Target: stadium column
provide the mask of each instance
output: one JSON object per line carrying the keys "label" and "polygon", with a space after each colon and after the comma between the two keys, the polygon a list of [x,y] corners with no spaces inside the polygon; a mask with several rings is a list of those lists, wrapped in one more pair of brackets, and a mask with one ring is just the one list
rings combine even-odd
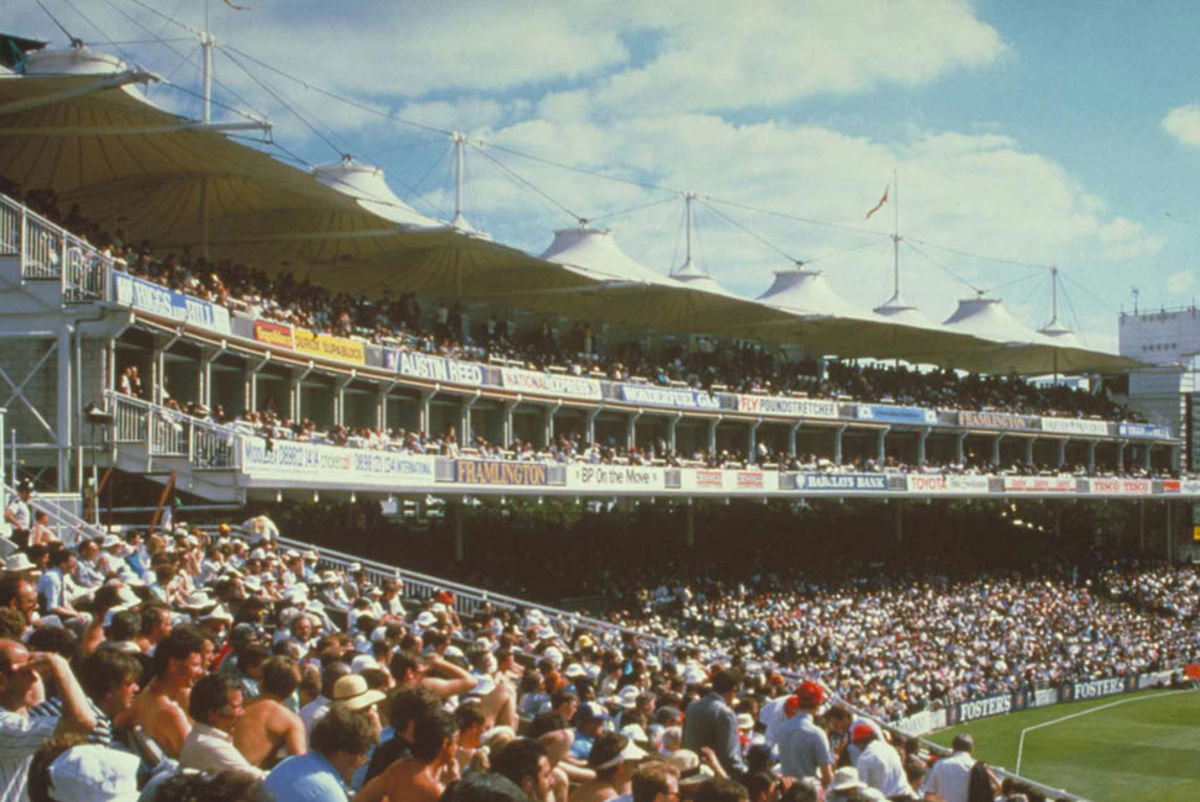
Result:
{"label": "stadium column", "polygon": [[795,457],[797,453],[797,440],[798,432],[801,427],[803,422],[798,420],[792,424],[790,428],[788,446],[788,457]]}
{"label": "stadium column", "polygon": [[199,387],[199,403],[211,409],[213,405],[212,400],[212,366],[215,360],[222,354],[225,349],[223,343],[221,348],[214,349],[210,348],[203,348],[201,352],[198,381]]}
{"label": "stadium column", "polygon": [[927,426],[918,431],[917,444],[917,463],[918,468],[924,466],[926,459],[926,442],[932,428]]}
{"label": "stadium column", "polygon": [[397,385],[398,381],[391,381],[386,386],[382,386],[377,393],[376,402],[376,426],[381,432],[386,433],[389,428],[388,401],[391,392]]}
{"label": "stadium column", "polygon": [[1025,441],[1025,453],[1024,457],[1025,465],[1030,466],[1034,465],[1034,445],[1036,441],[1037,437],[1028,437]]}
{"label": "stadium column", "polygon": [[747,435],[748,451],[748,463],[752,465],[757,463],[757,431],[762,422],[761,417],[749,423]]}
{"label": "stadium column", "polygon": [[686,519],[686,544],[689,549],[695,546],[695,514],[694,499],[689,497],[687,500],[685,521]]}
{"label": "stadium column", "polygon": [[1152,461],[1151,456],[1152,444],[1148,442],[1144,445],[1143,454],[1143,467],[1146,472],[1150,472]]}
{"label": "stadium column", "polygon": [[57,379],[58,383],[57,398],[57,412],[55,430],[57,442],[57,491],[62,492],[69,490],[69,473],[68,469],[71,449],[72,404],[72,390],[77,388],[73,381],[72,348],[72,337],[74,326],[64,324],[59,331],[57,346],[50,346],[55,349]]}
{"label": "stadium column", "polygon": [[675,415],[669,418],[667,424],[668,429],[667,434],[667,447],[673,453],[676,449],[676,428],[679,421],[683,416],[683,412],[676,412]]}
{"label": "stadium column", "polygon": [[336,379],[334,394],[334,425],[344,425],[345,421],[345,390],[347,386],[356,376],[357,371],[352,368],[350,373]]}
{"label": "stadium column", "polygon": [[1128,441],[1120,439],[1118,439],[1116,443],[1116,467],[1118,472],[1123,471],[1125,466],[1125,451]]}
{"label": "stadium column", "polygon": [[545,432],[545,442],[544,447],[548,449],[553,443],[555,436],[555,419],[556,413],[563,403],[561,397],[553,404],[547,405],[546,409]]}
{"label": "stadium column", "polygon": [[1056,467],[1060,469],[1065,465],[1066,459],[1066,446],[1069,438],[1062,438],[1057,441]]}
{"label": "stadium column", "polygon": [[718,415],[709,421],[708,442],[708,451],[710,455],[716,454],[717,434],[717,429],[722,416]]}
{"label": "stadium column", "polygon": [[964,446],[967,433],[963,432],[956,435],[955,442],[955,460],[957,464],[962,465],[965,460],[965,450]]}
{"label": "stadium column", "polygon": [[848,424],[842,424],[833,428],[833,460],[834,464],[840,466],[843,462],[843,440],[844,434],[848,427]]}
{"label": "stadium column", "polygon": [[1174,565],[1175,539],[1173,505],[1169,500],[1164,502],[1165,514],[1165,557],[1166,561],[1169,566]]}
{"label": "stadium column", "polygon": [[428,436],[430,432],[431,422],[431,402],[433,397],[437,394],[440,389],[440,384],[435,384],[434,388],[421,391],[420,401],[419,422],[419,428],[424,435]]}
{"label": "stadium column", "polygon": [[472,396],[464,397],[461,409],[461,414],[459,434],[459,442],[460,446],[465,447],[469,446],[473,440],[472,411],[473,407],[481,395],[481,390],[477,389]]}
{"label": "stadium column", "polygon": [[885,426],[877,432],[877,463],[882,467],[886,462],[886,437],[890,430],[891,426]]}
{"label": "stadium column", "polygon": [[589,445],[596,442],[595,429],[595,421],[603,406],[602,402],[589,410],[587,414],[586,431],[586,437]]}
{"label": "stadium column", "polygon": [[314,369],[315,363],[310,360],[306,368],[300,372],[293,370],[290,374],[289,391],[289,413],[292,421],[301,421],[303,417],[302,388],[303,382]]}
{"label": "stadium column", "polygon": [[513,421],[515,408],[521,404],[522,396],[518,395],[516,399],[506,402],[504,406],[503,418],[502,447],[506,449],[512,446],[514,435]]}
{"label": "stadium column", "polygon": [[1087,444],[1087,465],[1089,474],[1094,473],[1096,464],[1095,459],[1095,454],[1097,443],[1096,439],[1090,439]]}
{"label": "stadium column", "polygon": [[999,433],[994,436],[992,443],[992,448],[991,461],[994,466],[999,466],[1001,462],[1001,442],[1005,437],[1004,433]]}
{"label": "stadium column", "polygon": [[626,436],[626,449],[632,449],[636,444],[636,423],[643,413],[643,409],[639,409],[627,418]]}
{"label": "stadium column", "polygon": [[266,352],[262,359],[252,366],[246,362],[246,367],[243,400],[244,407],[243,411],[258,412],[257,378],[259,373],[271,358],[271,352]]}

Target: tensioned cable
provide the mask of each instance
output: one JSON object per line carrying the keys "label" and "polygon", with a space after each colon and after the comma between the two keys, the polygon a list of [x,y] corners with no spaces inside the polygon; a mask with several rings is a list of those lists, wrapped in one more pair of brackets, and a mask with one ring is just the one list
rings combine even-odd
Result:
{"label": "tensioned cable", "polygon": [[801,260],[793,256],[771,242],[714,207],[706,201],[703,205],[710,211],[767,248],[780,255],[789,262],[793,264],[803,264],[805,260]]}
{"label": "tensioned cable", "polygon": [[1039,270],[1049,270],[1053,265],[1028,262],[978,254],[963,250],[940,245],[916,238],[907,238],[912,241],[928,247],[962,256],[998,263]]}
{"label": "tensioned cable", "polygon": [[911,240],[905,239],[900,240],[918,254],[932,263],[944,271],[948,275],[964,285],[977,294],[981,295],[986,294],[984,290],[977,287],[970,282],[958,275],[950,268],[933,257],[914,244]]}
{"label": "tensioned cable", "polygon": [[584,218],[572,210],[502,163],[477,144],[469,143],[482,155],[494,164],[502,171],[528,189],[536,193],[572,218],[576,222]]}
{"label": "tensioned cable", "polygon": [[255,75],[243,65],[230,53],[226,51],[225,55],[249,77],[302,123],[316,136],[331,148],[340,157],[345,156],[347,151],[336,144],[305,117],[293,108],[289,102],[267,84]]}
{"label": "tensioned cable", "polygon": [[86,14],[78,8],[72,0],[63,0],[74,12],[85,20],[90,26],[96,30],[106,43],[116,48],[119,53],[124,60],[130,63],[134,63],[136,61],[119,45],[93,20]]}
{"label": "tensioned cable", "polygon": [[[171,71],[172,76],[184,62],[194,68],[199,68],[192,55],[182,52],[170,44],[171,41],[190,41],[187,39],[175,40],[157,39],[163,44],[174,54],[181,59],[181,64]],[[104,0],[107,4],[145,33],[154,36],[154,32],[136,18],[118,6],[111,0]],[[255,106],[223,82],[214,77],[214,83],[247,108],[252,110]],[[210,103],[254,122],[259,122],[254,117],[245,111],[236,108],[210,97]],[[170,83],[172,88],[203,100],[203,94],[174,83]],[[170,22],[179,25],[190,32],[198,33],[172,19],[168,18]],[[152,9],[157,14],[162,14],[156,10]],[[170,82],[168,78],[164,83]]]}
{"label": "tensioned cable", "polygon": [[676,197],[672,196],[663,198],[635,206],[586,218],[587,223],[594,223],[601,220],[606,220],[615,217],[650,208],[669,202],[674,201]]}
{"label": "tensioned cable", "polygon": [[[453,132],[433,126],[407,119],[323,88],[262,61],[236,47],[226,44],[223,49],[234,52],[257,65],[306,88],[359,109],[392,121],[452,137]],[[679,192],[676,188],[617,176],[560,162],[505,146],[477,140],[471,143],[477,146],[484,144],[493,149],[562,169],[611,181],[664,191]],[[884,237],[890,234],[843,224],[831,223],[705,195],[707,201],[780,217],[808,224]],[[1031,269],[1047,269],[1048,265],[987,256],[936,244],[920,239],[910,240],[928,247],[964,256]],[[142,0],[129,0],[169,22],[194,33],[193,29],[157,10]],[[926,258],[948,271],[945,266],[926,253],[918,251]],[[538,193],[551,200],[560,208],[566,208],[538,189]],[[967,281],[954,277],[971,287]]]}
{"label": "tensioned cable", "polygon": [[34,0],[37,4],[50,18],[72,45],[82,44],[82,39],[73,35],[65,26],[47,7],[41,0]]}
{"label": "tensioned cable", "polygon": [[1085,285],[1071,277],[1071,276],[1060,269],[1059,275],[1080,287],[1110,312],[1114,314],[1119,314],[1118,310],[1116,309]]}
{"label": "tensioned cable", "polygon": [[890,233],[881,232],[843,224],[833,223],[803,217],[784,212],[762,208],[751,205],[709,196],[704,196],[705,200],[711,203],[716,203],[762,214],[770,215],[808,224],[870,235],[880,237],[891,237]]}

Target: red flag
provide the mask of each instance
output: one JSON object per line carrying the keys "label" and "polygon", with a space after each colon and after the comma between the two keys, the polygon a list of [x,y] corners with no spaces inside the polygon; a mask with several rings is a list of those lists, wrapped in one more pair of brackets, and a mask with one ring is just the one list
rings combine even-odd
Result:
{"label": "red flag", "polygon": [[880,200],[866,215],[865,219],[869,219],[875,213],[887,202],[890,185],[886,188]]}

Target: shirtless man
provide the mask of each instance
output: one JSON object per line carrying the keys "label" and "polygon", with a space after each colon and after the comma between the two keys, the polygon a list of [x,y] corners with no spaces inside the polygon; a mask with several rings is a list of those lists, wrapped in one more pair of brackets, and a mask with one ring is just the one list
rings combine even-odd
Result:
{"label": "shirtless man", "polygon": [[177,759],[193,724],[186,713],[191,686],[204,674],[203,659],[206,638],[193,627],[181,626],[173,629],[156,647],[150,673],[151,679],[134,700],[132,707],[115,723],[118,727],[141,725],[145,734],[154,740],[168,756]]}
{"label": "shirtless man", "polygon": [[35,514],[35,522],[30,534],[30,545],[40,545],[49,547],[54,544],[61,542],[49,525],[49,516],[47,512],[43,510],[38,510]]}
{"label": "shirtless man", "polygon": [[447,783],[456,778],[457,726],[454,717],[440,709],[423,715],[415,723],[411,757],[396,760],[384,772],[368,782],[355,798],[355,802],[379,802],[384,799],[411,802],[436,802],[441,796]]}
{"label": "shirtless man", "polygon": [[290,698],[300,681],[300,672],[293,658],[285,656],[274,656],[263,664],[260,686],[261,695],[246,704],[244,716],[238,720],[232,734],[235,745],[251,764],[267,769],[287,755],[304,754],[307,750],[305,726],[297,714],[285,707],[284,700]]}
{"label": "shirtless man", "polygon": [[637,761],[647,756],[646,752],[635,745],[625,736],[618,733],[605,733],[597,737],[588,756],[588,767],[595,771],[596,778],[583,784],[569,796],[572,802],[604,802],[630,792],[630,786]]}

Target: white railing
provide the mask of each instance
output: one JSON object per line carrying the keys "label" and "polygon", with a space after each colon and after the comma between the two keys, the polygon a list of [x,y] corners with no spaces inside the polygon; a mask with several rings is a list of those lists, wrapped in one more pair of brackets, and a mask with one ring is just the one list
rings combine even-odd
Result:
{"label": "white railing", "polygon": [[539,610],[557,628],[566,630],[562,634],[569,637],[575,631],[586,631],[605,644],[618,645],[625,639],[635,639],[660,658],[674,651],[675,645],[672,641],[613,623],[444,579],[404,569],[293,539],[280,537],[279,544],[300,551],[312,549],[318,552],[320,564],[344,571],[353,563],[359,563],[367,572],[369,581],[376,585],[390,578],[402,582],[404,595],[411,598],[429,599],[444,591],[453,594],[455,611],[464,616],[473,615],[488,605],[502,609]]}
{"label": "white railing", "polygon": [[111,440],[114,444],[127,443],[146,443],[148,456],[157,457],[185,458],[195,467],[203,469],[225,469],[237,467],[236,434],[227,427],[192,417],[181,412],[152,404],[146,401],[110,391],[106,394],[113,416]]}
{"label": "white railing", "polygon": [[[83,537],[89,538],[102,537],[106,534],[105,530],[80,518],[55,499],[34,495],[30,500],[30,504],[34,511],[44,511],[48,514],[50,527],[56,530],[59,538],[68,546],[73,546]],[[16,498],[17,490],[6,483],[3,486],[9,498]]]}
{"label": "white railing", "polygon": [[42,217],[10,198],[0,195],[0,252],[21,255],[21,275],[24,280],[56,280],[62,284],[62,298],[65,303],[82,303],[105,298],[112,258],[104,255],[90,244]]}

